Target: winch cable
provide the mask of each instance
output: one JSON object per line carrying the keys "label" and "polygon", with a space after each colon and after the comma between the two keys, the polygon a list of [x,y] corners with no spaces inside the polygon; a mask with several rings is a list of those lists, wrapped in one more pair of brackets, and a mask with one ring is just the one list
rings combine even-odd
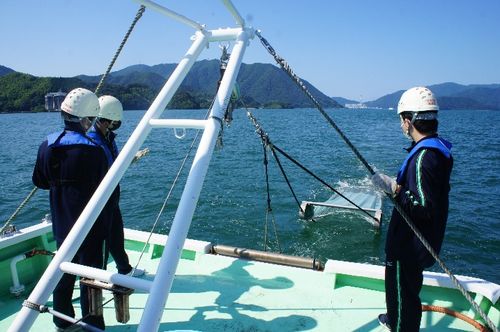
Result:
{"label": "winch cable", "polygon": [[282,254],[281,249],[277,231],[276,224],[273,212],[271,205],[270,191],[268,171],[267,147],[265,144],[262,144],[264,153],[265,176],[266,177],[267,199],[267,203],[268,207],[266,213],[265,235],[264,242],[264,251],[266,251],[267,247],[267,241],[269,214],[271,214],[271,216],[275,232],[277,243],[279,253]]}
{"label": "winch cable", "polygon": [[[305,94],[330,124],[339,134],[367,169],[372,176],[375,172],[353,145],[347,138],[340,129],[326,113],[305,86],[302,81],[290,68],[287,62],[277,54],[265,38],[262,37],[259,31],[255,31],[262,44],[274,58],[277,63],[280,67]],[[420,232],[415,226],[406,213],[391,194],[386,194],[389,199],[393,204],[395,208],[400,214],[421,242],[450,278],[464,296],[476,311],[484,320],[490,328],[496,332],[500,332],[499,330],[487,316],[484,312],[472,298],[465,289],[440,258]]]}
{"label": "winch cable", "polygon": [[[300,207],[301,204],[300,203],[295,193],[283,167],[279,159],[279,158],[274,149],[274,145],[270,142],[269,141],[269,146],[276,161],[285,180],[298,206]],[[302,208],[300,208],[303,213],[305,214],[305,211],[302,210]],[[311,220],[315,222],[315,220],[313,219]]]}
{"label": "winch cable", "polygon": [[[107,69],[96,88],[95,93],[97,95],[99,91],[117,59],[119,55],[135,26],[137,22],[142,16],[146,8],[144,5],[141,5],[133,21],[126,34]],[[38,187],[35,186],[18,208],[2,228],[0,232],[0,236],[4,231],[35,193],[37,191]]]}
{"label": "winch cable", "polygon": [[[268,146],[272,146],[272,142],[271,144],[269,140],[268,134],[265,133],[263,129],[257,121],[257,119],[253,116],[248,108],[243,101],[243,100],[240,99],[240,101],[243,105],[247,112],[247,116],[252,122],[256,129],[255,131],[259,136],[261,138],[262,144],[264,147]],[[287,178],[280,164],[280,167],[286,180],[288,185],[291,190],[294,197],[298,205],[301,212],[305,215],[305,210],[304,212],[294,193],[290,183],[289,183]],[[266,165],[266,173],[267,171],[267,163]],[[315,222],[315,220],[311,218],[311,220]],[[266,181],[267,179],[267,172],[266,174]]]}

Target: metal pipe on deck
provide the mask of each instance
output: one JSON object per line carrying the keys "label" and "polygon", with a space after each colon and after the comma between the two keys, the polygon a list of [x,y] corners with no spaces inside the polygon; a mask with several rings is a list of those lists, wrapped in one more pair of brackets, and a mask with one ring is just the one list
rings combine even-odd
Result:
{"label": "metal pipe on deck", "polygon": [[141,279],[104,270],[73,263],[69,262],[63,262],[60,267],[63,272],[91,279],[108,282],[114,284],[125,287],[145,292],[149,292],[152,284],[150,280]]}
{"label": "metal pipe on deck", "polygon": [[17,256],[13,258],[10,264],[12,278],[13,280],[13,285],[14,286],[10,287],[10,292],[14,294],[16,298],[20,297],[20,296],[25,289],[25,286],[20,284],[19,278],[18,276],[16,264],[21,261],[26,259],[27,255],[26,254],[22,254]]}
{"label": "metal pipe on deck", "polygon": [[299,267],[317,270],[324,270],[321,262],[313,258],[301,257],[290,255],[280,254],[242,248],[220,245],[212,246],[212,251],[216,254],[247,259],[290,266]]}

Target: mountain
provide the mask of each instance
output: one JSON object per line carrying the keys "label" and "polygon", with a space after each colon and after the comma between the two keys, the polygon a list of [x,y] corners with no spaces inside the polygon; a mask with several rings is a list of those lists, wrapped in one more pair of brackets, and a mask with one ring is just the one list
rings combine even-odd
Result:
{"label": "mountain", "polygon": [[[462,85],[451,82],[427,86],[436,96],[438,104],[442,110],[500,110],[500,84],[496,84],[480,85],[476,84],[468,85]],[[386,95],[376,100],[365,103],[369,107],[392,108],[396,108],[401,96],[405,90],[401,90],[390,94]]]}
{"label": "mountain", "polygon": [[13,69],[0,65],[0,77],[10,73],[16,72]]}
{"label": "mountain", "polygon": [[360,102],[358,101],[350,100],[342,97],[330,97],[337,102],[342,105],[349,104],[355,104]]}
{"label": "mountain", "polygon": [[[252,107],[271,106],[287,108],[304,108],[313,107],[311,102],[289,78],[281,69],[274,65],[258,63],[254,64],[242,64],[237,80],[241,95],[253,101],[252,105],[246,105]],[[161,89],[166,81],[176,68],[177,64],[159,64],[154,66],[140,65],[134,65],[111,73],[107,79],[107,83],[123,86],[133,83],[143,84],[155,89]],[[220,62],[216,60],[202,60],[195,63],[183,82],[180,91],[196,90],[204,94],[213,95],[217,89],[218,82],[220,78]],[[342,108],[342,106],[318,90],[311,84],[304,80],[304,84],[323,108]],[[94,83],[98,82],[101,77],[77,76],[82,80]]]}

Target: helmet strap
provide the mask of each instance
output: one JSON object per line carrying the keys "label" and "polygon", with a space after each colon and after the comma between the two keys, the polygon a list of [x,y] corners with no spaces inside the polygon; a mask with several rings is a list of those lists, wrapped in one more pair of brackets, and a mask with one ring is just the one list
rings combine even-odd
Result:
{"label": "helmet strap", "polygon": [[96,122],[100,124],[100,127],[104,128],[106,130],[106,134],[109,132],[109,128],[106,126],[101,122],[101,118],[100,117],[96,119]]}
{"label": "helmet strap", "polygon": [[[408,127],[404,132],[405,136],[410,140],[413,141],[413,137],[411,136],[410,131],[412,127],[415,120],[416,116],[418,113],[419,112],[413,112],[412,114],[412,118],[408,126]],[[407,119],[403,117],[402,118],[403,124],[405,123]]]}
{"label": "helmet strap", "polygon": [[[91,121],[89,117],[83,117],[85,118],[81,118],[80,124],[81,124],[86,134],[88,134],[90,132],[96,121],[96,118],[95,118],[92,120]],[[91,123],[90,126],[86,126],[84,123],[84,120],[87,119],[87,121]]]}
{"label": "helmet strap", "polygon": [[412,117],[409,127],[408,131],[411,127],[412,127],[414,122],[417,118],[418,114],[418,112],[412,112]]}

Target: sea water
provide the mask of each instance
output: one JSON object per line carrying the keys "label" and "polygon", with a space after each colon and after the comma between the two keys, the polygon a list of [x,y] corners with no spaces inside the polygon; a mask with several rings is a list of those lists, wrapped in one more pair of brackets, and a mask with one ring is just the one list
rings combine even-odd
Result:
{"label": "sea water", "polygon": [[[222,148],[214,153],[188,235],[192,239],[203,240],[218,244],[317,258],[324,263],[329,259],[363,262],[383,265],[385,239],[392,208],[390,201],[383,197],[383,222],[380,230],[375,229],[364,214],[351,211],[338,211],[315,222],[300,220],[298,203],[305,201],[325,201],[334,193],[280,154],[264,153],[262,142],[245,110],[235,110],[234,119],[229,128],[225,125],[222,134]],[[500,173],[500,138],[492,124],[500,123],[500,112],[474,111],[439,111],[439,135],[453,143],[454,167],[451,179],[450,207],[447,231],[440,257],[453,274],[479,277],[500,284],[500,225],[499,221]],[[150,149],[149,154],[128,169],[121,182],[121,207],[126,227],[143,231],[168,234],[197,145],[188,153],[197,134],[197,130],[177,131],[170,129],[154,129],[141,147]],[[316,109],[294,109],[290,110],[250,110],[272,143],[324,181],[337,189],[351,187],[373,191],[367,170],[340,136]],[[4,225],[34,187],[31,178],[38,147],[49,133],[63,129],[59,113],[0,114],[0,135],[2,149],[0,159],[0,225]],[[411,144],[401,132],[399,119],[395,111],[363,109],[326,110],[328,114],[373,169],[394,177],[406,156],[404,148]],[[48,191],[38,190],[12,222],[19,229],[39,222],[49,212]],[[117,139],[118,147],[122,147],[146,111],[126,111]],[[207,110],[168,110],[162,117],[203,119]],[[443,272],[437,264],[430,270]],[[185,159],[187,165],[179,171]],[[285,177],[278,164],[278,160],[284,171]]]}

